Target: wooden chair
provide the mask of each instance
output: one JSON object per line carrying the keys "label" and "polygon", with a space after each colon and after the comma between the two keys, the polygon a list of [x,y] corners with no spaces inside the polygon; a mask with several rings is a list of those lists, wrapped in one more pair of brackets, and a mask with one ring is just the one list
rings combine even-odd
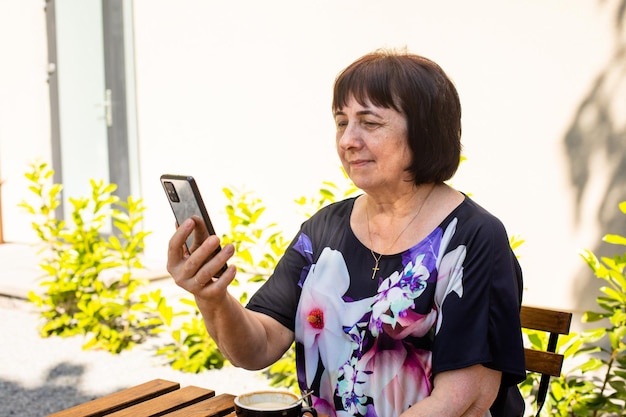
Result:
{"label": "wooden chair", "polygon": [[537,407],[537,416],[539,416],[547,395],[550,377],[560,375],[564,358],[562,354],[555,353],[559,335],[565,335],[569,333],[573,313],[548,309],[526,306],[522,306],[520,314],[522,328],[533,330],[543,331],[549,333],[549,339],[546,352],[529,348],[525,348],[525,358],[527,371],[541,374],[540,383],[536,399]]}

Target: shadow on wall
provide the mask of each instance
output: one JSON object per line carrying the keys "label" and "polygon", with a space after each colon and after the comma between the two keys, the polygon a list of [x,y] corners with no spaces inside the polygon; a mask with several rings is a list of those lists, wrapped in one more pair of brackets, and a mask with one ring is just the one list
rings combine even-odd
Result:
{"label": "shadow on wall", "polygon": [[[586,247],[599,256],[612,256],[617,253],[618,247],[601,242],[601,237],[608,233],[626,234],[626,216],[619,211],[618,204],[626,199],[626,23],[626,0],[620,0],[615,9],[614,24],[615,33],[614,50],[612,57],[590,87],[588,94],[581,103],[570,127],[564,139],[564,145],[568,158],[570,179],[575,190],[575,220],[577,226],[592,220],[582,218],[588,195],[599,195],[601,200],[592,202],[591,207],[597,207],[593,221],[600,226],[597,231],[598,241],[594,247]],[[598,310],[595,300],[602,281],[596,278],[591,270],[581,258],[581,266],[573,281],[577,306],[582,310]],[[607,1],[599,0],[601,7],[608,7]],[[592,299],[588,294],[596,294]],[[601,186],[602,190],[593,189]]]}

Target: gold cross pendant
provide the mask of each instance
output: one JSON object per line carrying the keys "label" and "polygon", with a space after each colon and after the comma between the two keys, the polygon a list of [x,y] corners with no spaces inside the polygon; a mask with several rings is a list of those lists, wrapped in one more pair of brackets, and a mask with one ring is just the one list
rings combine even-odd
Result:
{"label": "gold cross pendant", "polygon": [[372,275],[371,279],[374,280],[377,272],[380,268],[378,266],[379,261],[376,261],[376,265],[372,268]]}

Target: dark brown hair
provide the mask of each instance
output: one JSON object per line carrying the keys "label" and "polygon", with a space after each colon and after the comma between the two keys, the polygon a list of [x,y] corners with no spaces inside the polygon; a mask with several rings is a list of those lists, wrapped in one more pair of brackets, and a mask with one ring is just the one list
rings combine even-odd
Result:
{"label": "dark brown hair", "polygon": [[432,182],[442,182],[450,179],[458,168],[461,156],[461,109],[459,97],[454,85],[437,63],[413,53],[378,50],[360,58],[341,72],[335,81],[332,106],[333,112],[342,109],[352,96],[360,105],[365,105],[368,100],[377,107],[392,108],[406,116],[408,127],[408,140],[413,156],[411,165],[407,168],[417,185]]}

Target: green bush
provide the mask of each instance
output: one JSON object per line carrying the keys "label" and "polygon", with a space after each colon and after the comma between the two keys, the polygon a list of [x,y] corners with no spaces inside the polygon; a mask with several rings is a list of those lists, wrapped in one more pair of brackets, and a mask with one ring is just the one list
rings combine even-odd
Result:
{"label": "green bush", "polygon": [[[33,163],[25,175],[30,183],[29,188],[39,200],[35,203],[23,202],[19,205],[35,217],[32,226],[42,243],[40,266],[47,277],[41,284],[45,289],[43,294],[29,292],[29,298],[40,310],[43,323],[39,333],[45,337],[54,335],[69,336],[81,334],[87,337],[85,348],[98,348],[117,353],[134,345],[157,333],[162,323],[152,306],[138,299],[137,289],[145,283],[134,276],[135,270],[143,267],[139,256],[144,250],[144,239],[148,233],[141,230],[144,207],[142,201],[129,197],[125,203],[112,194],[117,187],[113,184],[106,185],[101,181],[90,180],[92,192],[90,197],[69,198],[72,209],[70,222],[55,219],[55,210],[60,206],[61,184],[49,184],[54,171],[45,163]],[[115,233],[107,238],[100,231],[111,222]]]}
{"label": "green bush", "polygon": [[[227,362],[214,341],[207,333],[204,322],[194,300],[182,299],[181,302],[189,306],[190,311],[174,312],[173,308],[167,305],[164,298],[160,296],[160,292],[156,294],[150,294],[154,301],[158,302],[160,307],[158,310],[165,327],[170,334],[171,340],[159,346],[154,354],[165,358],[167,362],[172,368],[183,372],[196,373],[211,369],[221,369]],[[175,316],[186,316],[192,313],[193,317],[184,321],[180,325],[172,322]]]}
{"label": "green bush", "polygon": [[[586,323],[601,322],[601,326],[595,329],[560,337],[557,351],[565,355],[564,368],[575,359],[580,363],[568,370],[558,378],[552,378],[548,397],[541,416],[604,416],[625,415],[626,397],[626,250],[611,257],[599,258],[589,250],[582,250],[581,255],[598,279],[603,280],[605,285],[599,288],[603,295],[595,298],[600,311],[586,311],[581,320]],[[528,379],[521,385],[522,391],[531,397],[535,395],[539,376],[531,373]],[[526,332],[531,345],[544,349],[547,344],[547,336],[538,332]],[[626,248],[626,237],[615,234],[606,234],[603,241]],[[622,213],[626,214],[626,200],[618,205]]]}

